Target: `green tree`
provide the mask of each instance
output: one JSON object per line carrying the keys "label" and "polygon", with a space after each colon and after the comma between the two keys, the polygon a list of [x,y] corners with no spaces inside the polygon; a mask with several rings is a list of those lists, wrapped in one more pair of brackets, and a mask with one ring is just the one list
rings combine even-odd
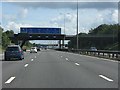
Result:
{"label": "green tree", "polygon": [[4,28],[0,27],[0,45],[2,45],[2,37],[3,29]]}
{"label": "green tree", "polygon": [[2,46],[4,50],[10,43],[10,40],[8,36],[7,36],[5,32],[3,33],[2,34]]}
{"label": "green tree", "polygon": [[2,48],[5,49],[11,42],[10,38],[9,37],[13,35],[14,35],[14,34],[13,30],[8,31],[8,30],[4,32],[2,32]]}
{"label": "green tree", "polygon": [[10,30],[8,30],[5,32],[8,37],[10,37],[14,35],[14,31],[12,30],[8,31]]}
{"label": "green tree", "polygon": [[[84,33],[79,33],[79,48],[82,49],[88,49],[92,46],[94,46],[98,48],[99,49],[106,49],[110,48],[112,50],[117,50],[118,46],[118,39],[114,38],[117,36],[118,36],[118,32],[120,32],[120,25],[118,24],[111,25],[103,24],[101,25],[100,25],[97,27],[93,29],[92,27],[91,31],[90,29],[88,34]],[[70,48],[76,48],[76,36],[74,37],[69,41],[68,46]],[[100,37],[105,36],[107,36],[105,35],[112,36],[113,38],[108,40],[108,39],[103,37],[103,39],[95,38],[95,36],[97,37],[102,36]],[[84,37],[94,36],[94,38],[80,38],[82,37],[86,36]]]}
{"label": "green tree", "polygon": [[28,41],[25,41],[27,42],[23,45],[27,48],[25,49],[29,49],[34,45]]}

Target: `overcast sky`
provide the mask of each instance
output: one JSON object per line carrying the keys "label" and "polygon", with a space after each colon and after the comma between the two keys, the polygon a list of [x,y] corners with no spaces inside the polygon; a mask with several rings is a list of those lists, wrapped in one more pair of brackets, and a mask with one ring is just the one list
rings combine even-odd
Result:
{"label": "overcast sky", "polygon": [[[65,0],[68,2],[53,0],[48,2],[48,0],[43,2],[38,2],[41,0],[36,0],[36,2],[31,0],[27,1],[17,0],[20,2],[13,2],[16,0],[4,0],[4,2],[0,3],[0,8],[2,8],[2,12],[0,14],[0,21],[2,21],[2,24],[1,24],[4,29],[7,30],[11,29],[15,31],[15,33],[19,33],[19,28],[24,26],[25,27],[61,27],[62,29],[62,34],[64,30],[64,18],[65,20],[65,33],[69,35],[75,35],[76,33],[76,16],[77,18],[76,11],[77,4],[74,0],[69,1]],[[86,0],[86,2],[81,1],[80,0],[78,4],[79,6],[79,32],[83,32],[88,33],[91,28],[95,28],[100,25],[103,24],[114,24],[118,23],[118,0],[111,0],[104,2],[100,2],[99,0],[95,0],[91,1],[90,0]]]}

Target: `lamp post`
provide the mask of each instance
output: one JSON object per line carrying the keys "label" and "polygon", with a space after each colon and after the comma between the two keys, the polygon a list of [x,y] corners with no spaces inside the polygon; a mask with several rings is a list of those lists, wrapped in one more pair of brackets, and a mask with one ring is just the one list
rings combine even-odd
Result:
{"label": "lamp post", "polygon": [[66,14],[71,14],[69,13],[64,14],[66,13],[59,13],[63,15],[64,15],[64,34],[63,45],[64,47],[65,35],[65,27],[66,23],[65,18],[66,18]]}
{"label": "lamp post", "polygon": [[76,30],[77,28],[76,33],[76,49],[78,50],[79,43],[78,42],[78,0],[77,3],[77,18],[76,22],[77,20],[77,25]]}

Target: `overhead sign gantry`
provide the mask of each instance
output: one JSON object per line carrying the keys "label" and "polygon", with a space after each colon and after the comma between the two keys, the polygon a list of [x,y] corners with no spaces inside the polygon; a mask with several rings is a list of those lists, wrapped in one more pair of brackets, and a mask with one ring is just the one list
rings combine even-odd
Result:
{"label": "overhead sign gantry", "polygon": [[[47,27],[21,27],[20,29],[20,33],[16,34],[12,37],[13,41],[15,41],[16,39],[17,44],[19,40],[21,44],[20,43],[21,48],[27,40],[61,40],[59,41],[63,40],[63,45],[64,43],[64,39],[65,35],[63,34],[61,34],[61,28],[57,28]],[[59,44],[61,45],[61,41]]]}
{"label": "overhead sign gantry", "polygon": [[61,34],[61,28],[47,28],[49,27],[44,28],[30,27],[21,27],[20,29],[20,33],[24,33],[33,34]]}

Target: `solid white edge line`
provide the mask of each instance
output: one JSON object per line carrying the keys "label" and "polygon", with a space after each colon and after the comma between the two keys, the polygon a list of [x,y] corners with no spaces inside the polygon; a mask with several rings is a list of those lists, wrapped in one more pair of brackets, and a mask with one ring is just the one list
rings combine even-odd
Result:
{"label": "solid white edge line", "polygon": [[[86,55],[82,55],[80,56],[83,56],[92,58],[99,59],[106,61],[111,61],[112,62],[119,63],[119,61],[112,60],[104,58],[102,58],[91,56]],[[69,54],[76,55],[80,55],[80,54],[68,53]]]}
{"label": "solid white edge line", "polygon": [[26,63],[24,67],[27,67],[29,65],[27,64]]}
{"label": "solid white edge line", "polygon": [[84,55],[84,56],[92,58],[99,59],[106,61],[109,61],[118,63],[118,61],[108,59],[104,58],[95,57]]}
{"label": "solid white edge line", "polygon": [[79,63],[75,63],[77,65],[81,65]]}
{"label": "solid white edge line", "polygon": [[16,77],[12,77],[6,81],[5,84],[11,83],[15,78]]}
{"label": "solid white edge line", "polygon": [[103,75],[100,75],[98,76],[110,82],[113,82],[113,80]]}

